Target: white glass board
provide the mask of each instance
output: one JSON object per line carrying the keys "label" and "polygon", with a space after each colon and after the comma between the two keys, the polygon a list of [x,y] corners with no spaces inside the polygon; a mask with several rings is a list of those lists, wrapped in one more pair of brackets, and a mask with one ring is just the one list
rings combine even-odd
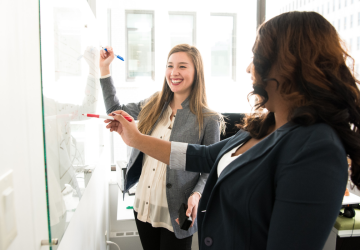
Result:
{"label": "white glass board", "polygon": [[[87,113],[94,113],[105,114],[102,97],[100,93],[99,72],[99,34],[96,20],[87,2],[83,0],[42,0],[40,4],[42,83],[44,122],[46,171],[47,175],[47,191],[49,207],[48,213],[51,230],[51,238],[58,238],[61,245],[61,239],[80,201],[91,175],[95,171],[104,149],[103,136],[105,129],[103,121],[98,119],[85,118],[82,114]],[[53,245],[52,249],[57,249]]]}

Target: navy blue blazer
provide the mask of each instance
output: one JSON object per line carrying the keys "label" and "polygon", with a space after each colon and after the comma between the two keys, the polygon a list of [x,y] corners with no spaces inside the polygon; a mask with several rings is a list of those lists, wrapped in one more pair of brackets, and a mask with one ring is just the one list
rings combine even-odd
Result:
{"label": "navy blue blazer", "polygon": [[283,250],[301,250],[322,249],[333,226],[340,209],[346,186],[348,175],[348,168],[345,150],[337,134],[330,126],[321,123],[306,127],[287,123],[254,146],[232,162],[226,167],[218,178],[217,173],[217,165],[222,156],[233,148],[250,139],[249,133],[241,130],[236,135],[218,143],[209,146],[189,144],[186,153],[186,171],[210,173],[201,198],[198,210],[199,240],[200,249]]}

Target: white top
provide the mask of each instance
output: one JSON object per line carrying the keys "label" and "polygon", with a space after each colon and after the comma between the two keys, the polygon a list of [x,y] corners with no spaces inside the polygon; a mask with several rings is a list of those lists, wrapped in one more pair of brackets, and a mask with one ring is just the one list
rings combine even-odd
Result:
{"label": "white top", "polygon": [[242,155],[232,156],[234,157],[230,156],[237,151],[236,150],[242,146],[244,144],[242,144],[239,146],[234,147],[234,148],[224,155],[223,156],[220,160],[218,164],[217,171],[218,177],[219,177],[221,173],[229,164],[240,156]]}
{"label": "white top", "polygon": [[[144,154],[142,171],[136,191],[134,205],[134,209],[138,214],[137,218],[141,221],[150,223],[154,227],[163,227],[173,232],[168,206],[166,194],[166,172],[167,166],[163,163],[145,154]],[[175,115],[171,122],[170,118],[172,111],[169,105],[164,114],[164,118],[160,121],[154,129],[151,135],[153,137],[159,138],[163,140],[169,141],[171,133],[171,129],[175,120]]]}

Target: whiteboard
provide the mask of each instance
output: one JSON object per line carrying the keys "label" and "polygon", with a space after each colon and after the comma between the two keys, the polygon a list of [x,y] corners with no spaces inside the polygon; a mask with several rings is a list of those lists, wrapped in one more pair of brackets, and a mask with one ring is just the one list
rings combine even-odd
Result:
{"label": "whiteboard", "polygon": [[103,154],[105,126],[102,120],[85,118],[81,114],[88,113],[95,113],[106,114],[100,90],[99,75],[99,33],[96,20],[86,0],[42,0],[40,6],[42,82],[46,165],[47,179],[47,189],[49,208],[48,213],[52,238],[58,238],[60,241],[80,201],[92,172],[94,172]]}

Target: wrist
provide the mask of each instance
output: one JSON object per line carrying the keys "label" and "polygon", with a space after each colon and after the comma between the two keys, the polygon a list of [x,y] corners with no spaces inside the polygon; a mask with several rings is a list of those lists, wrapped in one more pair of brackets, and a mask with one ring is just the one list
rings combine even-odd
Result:
{"label": "wrist", "polygon": [[102,67],[104,68],[100,68],[101,77],[102,76],[109,75],[110,73],[110,68],[108,67]]}
{"label": "wrist", "polygon": [[140,147],[142,146],[140,145],[145,145],[143,141],[145,138],[144,139],[145,135],[144,135],[139,132],[140,133],[137,133],[134,137],[130,146],[138,149],[141,151],[139,148]]}
{"label": "wrist", "polygon": [[199,192],[196,191],[194,192],[189,196],[194,196],[198,198],[200,201],[201,195]]}

